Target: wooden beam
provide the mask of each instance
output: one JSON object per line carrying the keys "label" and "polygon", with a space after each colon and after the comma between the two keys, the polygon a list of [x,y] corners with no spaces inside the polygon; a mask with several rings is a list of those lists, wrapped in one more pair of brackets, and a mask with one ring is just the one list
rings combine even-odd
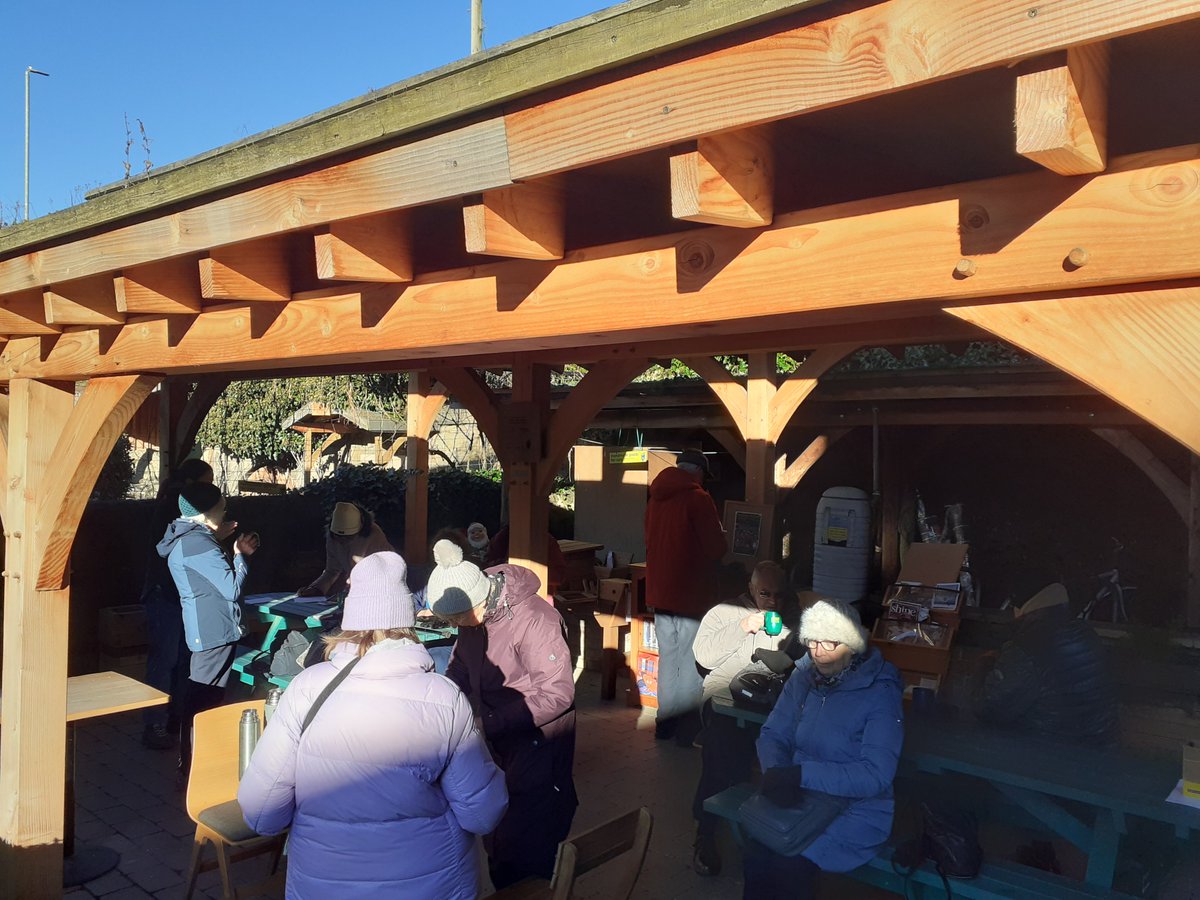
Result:
{"label": "wooden beam", "polygon": [[1186,526],[1190,520],[1189,485],[1181,479],[1146,445],[1126,428],[1092,428],[1093,433],[1112,446],[1135,465],[1159,490],[1179,516]]}
{"label": "wooden beam", "polygon": [[53,452],[74,406],[73,386],[18,380],[10,385],[10,419],[5,537],[3,689],[0,702],[0,882],[12,897],[53,897],[62,893],[66,732],[66,696],[69,590],[45,592],[35,589],[43,549],[34,537],[41,496],[55,481],[72,475],[53,463]]}
{"label": "wooden beam", "polygon": [[46,481],[40,497],[35,532],[36,540],[43,549],[37,570],[36,587],[38,591],[58,591],[67,587],[69,556],[79,522],[96,481],[116,441],[128,422],[161,379],[157,376],[141,375],[123,375],[89,381],[74,408],[56,444],[53,457],[55,477]]}
{"label": "wooden beam", "polygon": [[[1075,183],[1046,171],[781,215],[747,244],[745,232],[713,227],[572,252],[556,265],[513,260],[417,276],[409,286],[379,285],[316,292],[285,306],[279,324],[259,340],[245,334],[244,309],[216,309],[202,313],[176,346],[167,346],[164,324],[148,320],[122,330],[107,356],[99,356],[94,333],[80,332],[59,337],[45,361],[24,342],[6,346],[0,376],[80,377],[134,370],[163,372],[305,366],[496,353],[498,347],[539,352],[660,339],[719,338],[724,334],[755,333],[928,313],[928,298],[956,299],[1054,291],[1200,275],[1200,195],[1188,187],[1200,181],[1200,145],[1115,159],[1105,173]],[[500,309],[501,283],[530,278],[527,266],[546,266],[532,295],[514,308]],[[965,241],[993,248],[976,275],[966,280],[953,277]],[[700,274],[678,266],[678,252],[700,242],[710,248],[712,264]],[[391,308],[374,327],[363,328],[360,305],[367,296],[386,296]],[[1062,264],[1068,250],[1083,242],[1092,258],[1084,268],[1068,272]],[[986,209],[987,221],[965,229],[962,210]],[[457,311],[452,324],[444,309]]]}
{"label": "wooden beam", "polygon": [[550,417],[543,456],[540,465],[538,490],[548,494],[552,487],[555,476],[572,447],[594,418],[614,396],[650,365],[649,359],[602,362],[590,368],[582,380],[570,390],[567,396]]}
{"label": "wooden beam", "polygon": [[684,363],[699,375],[718,398],[729,414],[744,439],[748,412],[747,389],[719,361],[708,355],[683,359]]}
{"label": "wooden beam", "polygon": [[117,311],[122,313],[145,314],[187,314],[199,312],[202,307],[200,280],[196,268],[198,261],[192,257],[130,268],[113,276]]}
{"label": "wooden beam", "polygon": [[399,210],[380,215],[334,222],[317,231],[314,238],[318,279],[335,281],[401,283],[413,280],[413,268],[410,217],[407,211]]}
{"label": "wooden beam", "polygon": [[1015,123],[1017,153],[1061,175],[1080,175],[1104,171],[1107,158],[1107,114],[1110,52],[1108,44],[1100,43],[1071,48],[1047,60],[1038,61],[1036,70],[1017,76]]}
{"label": "wooden beam", "polygon": [[766,436],[771,443],[777,443],[796,411],[804,401],[817,387],[821,376],[827,371],[859,348],[858,344],[840,344],[816,348],[794,372],[790,374],[769,401],[769,423]]}
{"label": "wooden beam", "polygon": [[406,443],[407,436],[401,436],[394,439],[384,453],[381,464],[386,465],[390,464],[401,447]]}
{"label": "wooden beam", "polygon": [[[250,190],[174,213],[114,229],[81,240],[0,261],[0,294],[36,287],[78,276],[121,270],[170,257],[208,252],[211,248],[237,244],[297,230],[479,192],[511,183],[507,168],[503,121],[493,119]],[[223,161],[240,154],[226,154]]]}
{"label": "wooden beam", "polygon": [[745,442],[736,429],[724,427],[707,427],[707,432],[711,435],[745,472],[747,466]]}
{"label": "wooden beam", "polygon": [[55,334],[62,330],[57,326],[45,324],[46,313],[45,302],[41,289],[16,293],[0,297],[0,334],[11,335],[34,335]]}
{"label": "wooden beam", "polygon": [[48,325],[72,325],[103,326],[124,324],[126,316],[117,310],[114,286],[111,278],[97,277],[61,283],[43,291],[45,320]]}
{"label": "wooden beam", "polygon": [[830,429],[814,438],[798,456],[788,464],[778,479],[778,488],[782,491],[792,490],[833,445],[852,429]]}
{"label": "wooden beam", "polygon": [[[549,508],[547,492],[541,488],[542,480],[540,473],[544,430],[549,412],[549,367],[534,363],[527,357],[518,356],[513,363],[513,385],[509,408],[518,408],[521,415],[510,418],[502,431],[502,442],[497,451],[503,462],[508,501],[509,547],[509,562],[532,570],[540,580],[540,589],[549,601],[547,543]],[[521,451],[526,446],[533,447],[533,459],[524,459]]]}
{"label": "wooden beam", "polygon": [[0,522],[7,527],[8,520],[6,515],[7,501],[8,465],[9,427],[9,418],[10,404],[9,395],[3,393],[0,397]]}
{"label": "wooden beam", "polygon": [[774,208],[774,152],[768,127],[763,127],[700,137],[692,147],[672,154],[670,164],[672,215],[678,219],[716,225],[747,228],[762,227],[772,223]]}
{"label": "wooden beam", "polygon": [[775,484],[775,443],[770,437],[771,404],[777,393],[778,370],[776,352],[750,353],[747,358],[748,367],[746,392],[747,404],[746,420],[741,430],[746,441],[745,499],[751,503],[773,505],[776,499]]}
{"label": "wooden beam", "polygon": [[502,452],[500,437],[499,410],[497,398],[478,373],[472,369],[447,366],[443,366],[430,369],[432,376],[446,386],[451,395],[470,411],[481,431],[498,455]]}
{"label": "wooden beam", "polygon": [[277,237],[215,249],[199,260],[201,294],[206,300],[229,301],[265,301],[286,302],[291,300],[291,281],[286,241]]}
{"label": "wooden beam", "polygon": [[487,191],[481,197],[467,201],[464,206],[464,224],[467,251],[471,253],[536,260],[562,259],[564,250],[565,218],[565,184],[562,178],[556,176]]}
{"label": "wooden beam", "polygon": [[721,132],[748,127],[866,99],[1035,56],[1200,17],[1200,1],[1188,0],[1111,4],[1098,14],[1094,0],[1062,0],[1029,16],[1029,4],[983,0],[887,0],[831,18],[723,46],[697,56],[659,65],[509,113],[506,122],[512,174],[517,180],[580,167]]}
{"label": "wooden beam", "polygon": [[948,309],[951,314],[984,328],[1065,371],[1121,404],[1196,452],[1200,452],[1200,285],[1025,301]]}
{"label": "wooden beam", "polygon": [[414,371],[408,374],[408,387],[406,413],[406,467],[408,471],[405,490],[405,559],[411,564],[422,564],[428,561],[428,538],[429,438],[433,424],[446,399],[446,391],[435,388],[430,373]]}
{"label": "wooden beam", "polygon": [[196,437],[203,422],[217,400],[232,381],[228,376],[218,375],[205,375],[196,379],[196,385],[183,407],[175,426],[174,445],[170,448],[173,462],[177,466],[190,454],[195,444]]}

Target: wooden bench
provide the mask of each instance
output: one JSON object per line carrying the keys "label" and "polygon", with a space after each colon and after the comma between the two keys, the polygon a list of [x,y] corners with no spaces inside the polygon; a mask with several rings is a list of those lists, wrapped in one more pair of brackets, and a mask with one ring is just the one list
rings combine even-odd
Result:
{"label": "wooden bench", "polygon": [[[1109,889],[1097,887],[1009,862],[987,862],[975,879],[950,881],[954,896],[966,898],[1063,898],[1069,900],[1118,896]],[[889,843],[871,861],[843,876],[904,895],[906,878],[894,870],[891,860],[895,847]],[[740,806],[754,791],[750,784],[739,784],[706,799],[703,805],[706,811],[727,820],[740,844],[742,840],[739,817]],[[945,894],[941,878],[931,863],[926,862],[907,879],[910,895],[944,898]]]}

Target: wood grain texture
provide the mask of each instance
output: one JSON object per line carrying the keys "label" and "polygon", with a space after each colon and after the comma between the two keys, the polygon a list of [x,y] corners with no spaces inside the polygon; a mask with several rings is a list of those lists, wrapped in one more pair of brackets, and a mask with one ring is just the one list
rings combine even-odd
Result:
{"label": "wood grain texture", "polygon": [[1016,148],[1018,153],[1061,175],[1080,175],[1104,171],[1107,159],[1107,114],[1110,58],[1109,45],[1101,43],[1070,48],[1047,65],[1017,78],[1015,112]]}
{"label": "wood grain texture", "polygon": [[561,177],[552,177],[487,191],[478,200],[466,202],[463,212],[466,250],[471,253],[524,259],[545,260],[562,259],[564,246],[566,206],[565,183]]}
{"label": "wood grain texture", "polygon": [[721,402],[729,414],[743,439],[745,441],[748,416],[747,388],[718,361],[708,355],[688,358],[682,361],[700,376]]}
{"label": "wood grain texture", "polygon": [[267,238],[261,240],[215,249],[199,260],[199,280],[202,297],[207,300],[220,301],[250,301],[289,302],[292,292],[286,242],[280,238]]}
{"label": "wood grain texture", "polygon": [[406,413],[406,467],[409,471],[405,488],[405,559],[410,564],[423,564],[428,560],[429,438],[435,418],[447,399],[444,388],[437,390],[429,372],[409,372]]}
{"label": "wood grain texture", "polygon": [[816,388],[822,375],[861,346],[857,342],[820,347],[814,350],[794,372],[790,374],[771,397],[769,403],[769,419],[765,437],[773,444],[778,443],[796,411]]}
{"label": "wood grain texture", "polygon": [[10,404],[9,395],[0,395],[0,522],[7,522],[5,511],[7,503],[7,490],[4,486],[8,484],[8,455],[9,433],[9,418]]}
{"label": "wood grain texture", "polygon": [[159,376],[141,375],[123,375],[91,380],[87,384],[62,431],[54,450],[54,477],[45,483],[38,506],[35,534],[42,553],[36,572],[36,586],[38,591],[56,591],[67,587],[69,556],[79,522],[95,484],[118,436],[160,380]]}
{"label": "wood grain texture", "polygon": [[[35,589],[42,548],[35,537],[36,520],[43,492],[55,481],[50,476],[54,448],[74,405],[72,386],[20,380],[9,385],[10,406],[5,559],[3,689],[0,701],[0,773],[0,879],[12,896],[57,897],[62,891],[62,849],[64,814],[68,611],[69,591],[42,592]],[[57,853],[31,854],[23,848],[57,848]]]}
{"label": "wood grain texture", "polygon": [[1189,485],[1181,479],[1148,447],[1129,430],[1121,428],[1092,428],[1093,433],[1110,445],[1134,464],[1155,486],[1180,517],[1186,527],[1190,521]]}
{"label": "wood grain texture", "polygon": [[768,126],[700,137],[693,148],[672,154],[670,162],[672,215],[678,219],[716,225],[747,228],[767,226],[772,223],[774,206],[774,151]]}
{"label": "wood grain texture", "polygon": [[1029,3],[1022,0],[890,0],[832,18],[641,72],[510,113],[506,118],[513,178],[520,179],[571,169],[710,134],[748,127],[872,97],[1033,56],[1200,17],[1198,0],[1158,0],[1152,3],[1129,3],[1124,0],[1065,0],[1040,6],[1031,18]]}
{"label": "wood grain texture", "polygon": [[280,127],[171,166],[158,167],[150,177],[133,179],[90,194],[85,204],[0,230],[0,255],[39,243],[275,174],[284,170],[465,116],[575,79],[662,53],[666,50],[817,5],[826,0],[633,0],[468,57]]}
{"label": "wood grain texture", "polygon": [[117,312],[143,314],[189,314],[201,311],[202,301],[197,257],[186,257],[127,269],[115,275],[113,279]]}
{"label": "wood grain texture", "polygon": [[[145,320],[125,327],[103,356],[91,331],[61,335],[45,361],[26,341],[14,341],[4,348],[0,376],[78,377],[134,371],[244,370],[474,355],[494,353],[502,341],[506,350],[539,351],[661,339],[686,339],[831,324],[812,315],[833,315],[838,323],[927,313],[929,298],[959,299],[1054,291],[1200,276],[1200,147],[1190,146],[1113,160],[1107,172],[1087,179],[1066,179],[1044,171],[782,215],[747,242],[747,232],[714,227],[573,251],[556,265],[513,260],[417,276],[408,286],[381,285],[321,291],[281,306],[278,318],[259,339],[246,334],[245,309],[206,309],[174,346],[167,346],[164,323]],[[965,244],[980,248],[980,272],[968,280],[955,279],[953,270]],[[369,296],[386,298],[388,310],[373,328],[363,327],[360,303]],[[1079,271],[1063,268],[1065,254],[1082,242],[1088,246],[1092,261]],[[699,254],[709,261],[698,269],[690,261]],[[524,299],[510,302],[517,284]],[[861,266],[864,256],[878,264]]]}
{"label": "wood grain texture", "polygon": [[1193,452],[1190,461],[1190,504],[1188,532],[1188,572],[1186,590],[1186,621],[1189,628],[1200,628],[1200,455]]}
{"label": "wood grain texture", "polygon": [[1200,452],[1200,286],[1190,286],[1022,301],[980,306],[949,308],[947,312],[978,325],[1065,371],[1103,393],[1196,452]]}
{"label": "wood grain texture", "polygon": [[0,295],[91,274],[108,273],[177,256],[203,253],[215,248],[481,191],[510,183],[502,121],[491,120],[267,185],[142,222],[116,227],[95,236],[0,261]]}
{"label": "wood grain texture", "polygon": [[45,324],[46,312],[45,300],[41,290],[31,290],[0,297],[0,333],[8,335],[35,334],[54,334],[60,331],[61,327]]}
{"label": "wood grain texture", "polygon": [[849,433],[850,429],[829,429],[826,433],[816,436],[795,459],[789,462],[778,480],[778,488],[782,491],[794,489],[811,469],[836,442]]}
{"label": "wood grain texture", "polygon": [[400,210],[384,214],[332,223],[316,234],[314,239],[318,278],[325,280],[363,282],[400,283],[411,281],[413,273],[412,246],[410,217],[407,211]]}
{"label": "wood grain texture", "polygon": [[112,279],[102,276],[57,284],[43,291],[45,320],[48,325],[62,326],[67,325],[93,325],[102,326],[123,324],[126,316],[117,310],[115,293]]}

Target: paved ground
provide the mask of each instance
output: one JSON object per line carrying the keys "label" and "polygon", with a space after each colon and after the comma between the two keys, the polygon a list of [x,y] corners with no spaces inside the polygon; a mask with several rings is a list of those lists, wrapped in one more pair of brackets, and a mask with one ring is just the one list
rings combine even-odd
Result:
{"label": "paved ground", "polygon": [[[601,703],[596,677],[586,672],[578,683],[579,712],[576,777],[581,802],[574,828],[583,830],[645,804],[654,815],[653,839],[635,897],[659,899],[715,900],[741,897],[740,859],[735,846],[726,839],[724,873],[716,879],[701,878],[691,870],[692,826],[690,800],[698,775],[699,751],[653,740],[652,718],[639,720],[638,712],[618,702]],[[103,844],[122,853],[119,869],[67,894],[73,898],[103,897],[107,900],[181,897],[194,831],[175,786],[175,753],[147,750],[140,744],[141,716],[134,712],[79,727],[77,777],[78,814],[77,835],[80,843]],[[602,871],[580,882],[577,896],[599,900],[608,894]],[[235,865],[234,872],[247,882],[259,879],[267,871],[264,857]],[[869,897],[875,895],[860,885],[827,885],[828,897]],[[221,897],[216,871],[201,875],[197,897]]]}

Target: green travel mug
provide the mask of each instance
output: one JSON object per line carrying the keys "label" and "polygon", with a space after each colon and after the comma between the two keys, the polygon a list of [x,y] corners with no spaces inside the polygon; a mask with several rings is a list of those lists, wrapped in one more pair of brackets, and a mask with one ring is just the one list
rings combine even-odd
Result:
{"label": "green travel mug", "polygon": [[780,634],[782,629],[782,618],[779,612],[775,611],[766,611],[764,614],[764,629],[765,633],[771,636],[776,636]]}

